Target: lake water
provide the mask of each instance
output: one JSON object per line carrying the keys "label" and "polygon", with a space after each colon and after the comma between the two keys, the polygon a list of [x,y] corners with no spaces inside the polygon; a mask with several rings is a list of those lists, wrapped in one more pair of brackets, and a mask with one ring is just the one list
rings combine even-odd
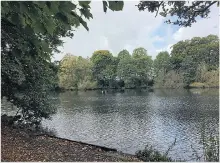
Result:
{"label": "lake water", "polygon": [[53,96],[58,109],[56,114],[52,116],[52,120],[43,120],[43,126],[55,132],[56,136],[73,140],[114,148],[125,153],[133,154],[138,150],[142,149],[147,145],[151,145],[156,149],[162,152],[166,151],[176,138],[176,144],[168,155],[175,159],[195,160],[192,156],[192,151],[191,144],[201,155],[201,144],[199,143],[202,132],[218,134],[219,118],[219,100],[218,89],[214,89],[186,90],[156,89],[151,92],[144,90],[127,90],[123,92],[112,91],[102,95],[101,91],[73,92],[66,92]]}

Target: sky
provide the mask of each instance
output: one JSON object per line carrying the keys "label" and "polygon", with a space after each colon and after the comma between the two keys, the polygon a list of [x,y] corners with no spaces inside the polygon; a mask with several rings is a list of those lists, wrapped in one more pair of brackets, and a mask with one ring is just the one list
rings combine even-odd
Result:
{"label": "sky", "polygon": [[155,13],[149,13],[148,11],[144,11],[140,12],[136,6],[134,6],[138,4],[138,1],[125,1],[123,11],[116,11],[114,12],[108,9],[107,13],[104,13],[102,3],[101,1],[91,1],[91,11],[93,18],[86,22],[89,28],[88,32],[82,25],[76,30],[72,39],[68,38],[63,38],[64,42],[63,47],[60,47],[61,53],[54,55],[54,60],[61,60],[66,53],[70,53],[76,56],[91,57],[93,52],[96,50],[109,50],[115,57],[121,50],[126,49],[132,54],[133,50],[138,47],[144,47],[152,58],[155,59],[156,55],[161,51],[166,51],[170,52],[172,45],[176,43],[181,40],[190,39],[194,37],[202,37],[206,36],[210,34],[214,34],[219,35],[219,13],[220,9],[215,6],[211,6],[211,12],[208,19],[200,19],[194,24],[190,27],[181,27],[174,25],[163,23],[167,19],[159,15],[155,18]]}

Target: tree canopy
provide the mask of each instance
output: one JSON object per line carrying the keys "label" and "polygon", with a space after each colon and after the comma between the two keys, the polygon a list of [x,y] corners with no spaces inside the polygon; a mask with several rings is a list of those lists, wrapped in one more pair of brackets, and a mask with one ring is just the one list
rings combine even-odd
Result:
{"label": "tree canopy", "polygon": [[172,17],[177,20],[172,21],[171,19],[168,19],[164,22],[171,24],[187,27],[188,26],[190,26],[198,20],[195,19],[199,17],[202,18],[208,18],[208,17],[210,13],[210,7],[214,5],[218,6],[219,8],[219,1],[140,1],[138,5],[137,6],[140,12],[141,11],[147,10],[149,12],[156,13],[156,15],[154,16],[160,15],[164,17],[168,16]]}
{"label": "tree canopy", "polygon": [[[2,47],[1,50],[2,58],[1,62],[2,66],[1,73],[2,98],[4,96],[22,111],[22,120],[33,118],[40,120],[48,117],[50,113],[54,112],[54,109],[50,109],[48,99],[47,97],[53,77],[52,78],[55,69],[51,68],[50,59],[53,51],[58,51],[57,47],[62,45],[61,37],[73,37],[74,30],[81,24],[87,29],[85,19],[93,18],[90,12],[89,2],[79,2],[79,6],[68,1],[57,2],[39,1],[18,2],[14,1],[3,1],[1,4],[1,13],[2,17],[1,22],[2,26],[1,31],[1,43]],[[75,9],[79,9],[80,15],[77,14]]]}

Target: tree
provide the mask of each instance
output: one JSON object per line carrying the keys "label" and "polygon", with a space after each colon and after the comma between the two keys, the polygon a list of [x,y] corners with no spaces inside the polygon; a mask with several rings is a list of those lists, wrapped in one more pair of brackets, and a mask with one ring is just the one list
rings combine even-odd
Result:
{"label": "tree", "polygon": [[216,4],[219,8],[219,1],[195,1],[191,2],[187,1],[140,1],[138,5],[137,6],[140,12],[141,11],[148,10],[148,12],[156,13],[155,17],[159,14],[164,17],[171,16],[171,17],[175,17],[176,21],[171,21],[170,19],[166,20],[166,23],[177,25],[185,27],[190,26],[194,23],[196,22],[196,18],[199,17],[204,18],[208,18],[210,11],[210,7]]}
{"label": "tree", "polygon": [[114,72],[111,72],[111,66],[113,59],[113,57],[111,53],[107,50],[99,50],[94,52],[91,58],[91,60],[93,64],[93,70],[92,68],[94,78],[97,80],[99,86],[104,87],[109,85],[109,80],[111,80],[112,74]]}
{"label": "tree", "polygon": [[139,87],[144,87],[148,86],[148,82],[149,84],[153,78],[152,74],[153,62],[152,57],[147,55],[147,50],[146,50],[143,48],[136,48],[138,49],[134,49],[132,56],[134,58],[134,62],[136,71],[136,86]]}
{"label": "tree", "polygon": [[122,59],[121,59],[118,64],[117,71],[117,76],[118,76],[120,80],[124,81],[125,87],[128,88],[135,88],[136,84],[135,85],[136,73],[136,69],[134,61],[131,57],[127,57]]}
{"label": "tree", "polygon": [[64,56],[60,63],[59,78],[60,84],[59,82],[60,86],[61,87],[66,89],[70,89],[77,88],[77,79],[75,73],[77,58],[77,57],[70,54],[68,54]]}
{"label": "tree", "polygon": [[[147,10],[152,13],[156,13],[155,17],[159,14],[164,17],[168,17],[169,16],[177,20],[172,21],[168,19],[164,22],[171,24],[177,25],[185,27],[189,27],[194,23],[196,23],[196,19],[199,17],[204,19],[209,17],[210,11],[211,6],[217,5],[215,6],[219,7],[219,1],[191,1],[193,2],[187,1],[140,1],[137,6],[139,11],[142,11]],[[103,9],[105,13],[109,7],[112,11],[119,11],[123,9],[124,5],[123,1],[103,1]]]}
{"label": "tree", "polygon": [[121,51],[120,51],[118,55],[119,60],[123,59],[127,57],[131,57],[130,53],[126,50],[125,49]]}
{"label": "tree", "polygon": [[159,72],[159,71],[163,71],[164,75],[168,70],[170,65],[170,57],[168,52],[167,51],[163,51],[161,52],[157,55],[155,60],[154,61],[154,69],[157,76]]}
{"label": "tree", "polygon": [[188,51],[187,47],[189,47],[189,45],[190,41],[188,40],[184,40],[186,41],[180,41],[174,45],[173,44],[173,48],[171,52],[171,56],[170,60],[172,64],[173,67],[171,67],[175,70],[179,70],[181,68],[181,64],[186,56],[187,56],[187,51]]}
{"label": "tree", "polygon": [[41,2],[36,1],[30,2],[21,2],[5,1],[0,3],[2,4],[1,13],[2,17],[1,22],[2,26],[1,31],[1,46],[2,44],[1,53],[2,55],[1,66],[2,64],[1,73],[2,98],[4,96],[21,110],[22,120],[34,121],[33,120],[39,121],[43,118],[48,118],[50,114],[54,112],[54,110],[49,103],[48,92],[50,90],[51,80],[53,80],[50,76],[52,72],[50,65],[50,59],[54,51],[58,51],[57,47],[62,45],[61,37],[73,37],[74,29],[78,27],[81,24],[87,29],[86,23],[84,19],[76,13],[76,9],[80,7],[80,14],[86,19],[92,18],[90,10],[89,2],[81,2],[77,5],[67,1],[59,2]]}
{"label": "tree", "polygon": [[141,47],[134,49],[132,55],[133,58],[138,58],[142,56],[147,56],[147,50]]}
{"label": "tree", "polygon": [[[170,60],[168,54],[159,53],[154,62],[154,68],[157,75],[156,79],[156,83],[164,84],[165,80],[171,80],[167,78],[169,71],[173,70],[174,72],[171,74],[178,74],[183,80],[183,85],[187,87],[194,82],[202,82],[203,76],[212,76],[210,80],[213,83],[215,83],[217,74],[216,71],[219,67],[219,37],[214,35],[210,35],[206,37],[195,37],[190,40],[180,41],[174,45],[172,50]],[[167,70],[163,73],[159,72],[158,69],[162,69]],[[168,65],[163,61],[168,59]],[[176,75],[172,76],[176,78]],[[159,80],[163,80],[162,82]],[[206,75],[211,74],[213,75]],[[181,81],[182,83],[182,80],[178,80]]]}
{"label": "tree", "polygon": [[60,87],[62,87],[66,89],[80,89],[83,87],[85,90],[86,88],[85,82],[87,84],[90,84],[87,82],[92,82],[92,73],[91,69],[92,67],[91,62],[87,59],[82,58],[81,56],[77,57],[70,54],[66,54],[61,61],[60,66],[59,75]]}
{"label": "tree", "polygon": [[124,81],[125,85],[125,87],[132,88],[139,87],[143,87],[147,86],[150,81],[151,79],[152,81],[152,65],[153,61],[152,61],[151,57],[147,56],[147,50],[141,47],[139,48],[134,49],[132,56],[133,57],[125,57],[121,59],[120,60],[118,66],[117,74],[120,79]]}

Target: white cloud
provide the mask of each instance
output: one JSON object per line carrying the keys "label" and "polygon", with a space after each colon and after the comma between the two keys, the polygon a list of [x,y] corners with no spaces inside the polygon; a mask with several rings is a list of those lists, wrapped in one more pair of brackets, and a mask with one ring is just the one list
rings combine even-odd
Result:
{"label": "white cloud", "polygon": [[100,39],[100,43],[99,48],[102,49],[109,49],[109,42],[107,37],[105,36],[101,36]]}
{"label": "white cloud", "polygon": [[153,42],[164,42],[165,41],[164,38],[157,35],[152,38]]}
{"label": "white cloud", "polygon": [[[219,14],[217,7],[213,7],[210,15],[211,19],[204,19],[198,20],[198,22],[187,28],[181,28],[174,33],[173,29],[173,25],[165,26],[164,22],[164,18],[158,15],[155,19],[155,13],[150,13],[147,11],[139,12],[137,7],[134,5],[138,4],[138,1],[130,2],[126,0],[123,11],[115,12],[108,10],[107,13],[104,13],[102,3],[101,1],[92,1],[91,6],[93,17],[88,23],[89,31],[87,31],[81,26],[77,29],[73,38],[74,39],[64,38],[65,42],[62,51],[65,53],[71,53],[74,55],[86,57],[88,56],[90,57],[95,50],[104,49],[109,50],[116,56],[121,50],[126,49],[131,53],[133,52],[134,48],[143,47],[148,50],[148,54],[155,58],[159,51],[163,51],[165,50],[169,52],[171,51],[170,47],[174,44],[178,42],[179,40],[190,39],[193,37],[197,36],[201,37],[210,34],[218,34],[219,24]],[[161,26],[163,26],[162,30],[163,30],[165,37],[159,36],[155,31],[160,28],[161,31]],[[55,60],[59,60],[62,58],[63,54],[55,54]],[[163,43],[164,47],[157,49],[155,43]]]}
{"label": "white cloud", "polygon": [[194,37],[204,37],[210,34],[220,35],[219,34],[219,30],[218,32],[219,26],[219,12],[217,7],[213,6],[211,9],[210,18],[206,19],[201,19],[199,20],[190,27],[184,28],[185,27],[180,28],[177,32],[173,34],[173,39],[176,41],[184,40],[193,38]]}
{"label": "white cloud", "polygon": [[152,36],[153,31],[160,26],[164,18],[159,16],[155,18],[155,14],[147,12],[139,12],[136,6],[139,2],[125,2],[123,11],[114,12],[109,9],[106,14],[103,11],[102,1],[91,1],[91,11],[93,15],[93,19],[88,22],[89,32],[84,29],[83,27],[79,27],[76,31],[73,39],[64,38],[65,43],[62,49],[65,53],[71,53],[74,55],[80,55],[84,57],[91,56],[93,52],[99,48],[109,50],[115,55],[125,48],[131,52],[136,48],[142,46],[148,50],[149,55],[156,55],[156,49],[153,42],[159,41],[163,41],[163,38],[156,36]]}
{"label": "white cloud", "polygon": [[171,52],[173,44],[169,44],[168,46],[161,49],[157,49],[156,52],[158,53],[163,51],[167,51],[169,54]]}
{"label": "white cloud", "polygon": [[172,28],[167,28],[166,35],[166,41],[167,45],[160,49],[157,49],[157,52],[163,51],[165,50],[169,52],[170,53],[172,49],[171,46],[178,42],[178,41],[183,40],[190,39],[194,37],[204,37],[210,34],[218,35],[219,36],[219,13],[219,8],[215,6],[213,6],[212,8],[211,6],[211,11],[208,19],[200,19],[190,27],[183,27],[179,28],[176,32],[173,33],[171,29]]}

